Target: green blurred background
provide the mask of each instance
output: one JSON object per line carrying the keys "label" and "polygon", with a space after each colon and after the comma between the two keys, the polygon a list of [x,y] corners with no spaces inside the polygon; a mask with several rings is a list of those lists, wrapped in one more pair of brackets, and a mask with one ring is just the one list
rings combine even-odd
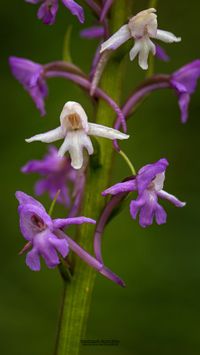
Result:
{"label": "green blurred background", "polygon": [[[138,168],[147,163],[153,162],[162,157],[166,157],[170,162],[167,174],[165,189],[188,203],[184,209],[178,209],[168,203],[164,204],[168,214],[168,224],[159,227],[155,226],[143,230],[131,219],[127,208],[108,227],[105,234],[103,251],[106,264],[124,278],[127,284],[126,289],[121,289],[102,277],[97,276],[86,339],[116,339],[120,341],[119,347],[82,347],[82,354],[131,355],[161,355],[170,354],[195,355],[200,353],[200,257],[199,220],[200,166],[199,153],[200,105],[199,101],[200,87],[191,99],[189,122],[185,125],[181,125],[176,96],[171,91],[165,90],[152,94],[128,123],[132,138],[123,146]],[[86,95],[69,82],[59,79],[49,80],[49,96],[47,102],[47,117],[42,120],[28,95],[11,75],[8,66],[7,59],[9,55],[22,56],[43,63],[61,58],[64,35],[69,23],[73,24],[72,54],[75,62],[88,72],[96,41],[81,40],[79,36],[80,25],[61,4],[55,25],[51,27],[42,25],[36,18],[36,7],[30,5],[21,0],[15,1],[1,0],[1,44],[0,57],[1,117],[1,251],[0,261],[1,279],[0,304],[0,355],[49,355],[53,353],[62,287],[58,272],[43,267],[40,273],[31,272],[24,264],[24,257],[19,257],[18,253],[24,242],[18,227],[17,203],[13,194],[18,188],[32,195],[36,176],[25,176],[20,173],[20,167],[32,158],[41,158],[45,151],[45,146],[41,144],[26,145],[23,138],[51,129],[57,125],[58,116],[65,101],[72,100],[79,100],[92,115],[92,109]],[[183,38],[181,44],[164,45],[171,58],[169,63],[156,62],[156,72],[169,73],[188,62],[199,57],[200,49],[199,13],[200,3],[194,0],[177,2],[170,0],[158,2],[160,28],[172,31]],[[136,62],[128,65],[128,73],[125,79],[124,96],[128,94],[133,86],[144,77],[144,73],[138,67]],[[118,157],[113,175],[113,183],[130,173],[125,164]],[[147,6],[147,1],[135,1],[135,11],[143,9]],[[92,24],[93,18],[86,8],[87,24]],[[48,200],[43,199],[48,208]]]}

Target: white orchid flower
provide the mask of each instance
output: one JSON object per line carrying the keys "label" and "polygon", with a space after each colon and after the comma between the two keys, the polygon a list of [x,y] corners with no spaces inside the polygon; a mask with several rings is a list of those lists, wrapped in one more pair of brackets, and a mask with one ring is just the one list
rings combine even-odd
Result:
{"label": "white orchid flower", "polygon": [[57,128],[52,130],[45,133],[36,135],[26,140],[29,143],[35,141],[40,141],[46,143],[51,143],[61,139],[65,139],[59,150],[58,154],[61,158],[68,151],[71,158],[71,164],[74,169],[80,169],[83,164],[83,149],[85,148],[90,156],[94,152],[91,140],[89,136],[97,136],[107,138],[112,140],[117,139],[123,140],[129,138],[129,136],[115,129],[101,125],[93,123],[88,122],[87,116],[82,106],[78,102],[68,101],[64,106],[60,116],[60,126]]}
{"label": "white orchid flower", "polygon": [[157,21],[156,9],[152,8],[148,9],[140,12],[129,20],[128,24],[124,25],[106,41],[102,43],[100,53],[104,52],[106,50],[115,50],[125,42],[132,38],[136,41],[133,47],[130,51],[130,61],[134,60],[137,55],[139,56],[139,64],[142,69],[147,70],[148,68],[148,58],[149,52],[152,52],[154,56],[156,53],[156,47],[150,38],[154,38],[162,41],[168,43],[176,42],[180,42],[181,38],[176,36],[170,32],[157,29],[158,24]]}

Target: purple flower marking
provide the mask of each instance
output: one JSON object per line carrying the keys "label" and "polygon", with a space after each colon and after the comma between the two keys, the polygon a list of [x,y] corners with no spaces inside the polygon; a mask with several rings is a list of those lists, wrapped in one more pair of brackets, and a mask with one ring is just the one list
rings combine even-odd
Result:
{"label": "purple flower marking", "polygon": [[174,88],[178,96],[179,105],[181,113],[181,119],[182,123],[186,123],[188,118],[188,111],[190,99],[191,94],[193,94],[196,88],[197,82],[200,76],[200,60],[198,59],[184,66],[180,69],[175,72],[171,75],[170,83],[172,88]]}
{"label": "purple flower marking", "polygon": [[97,222],[92,219],[84,217],[80,217],[60,219],[52,219],[47,213],[42,204],[30,196],[20,191],[16,191],[16,197],[19,202],[18,210],[20,219],[20,229],[23,236],[28,242],[23,249],[22,252],[26,252],[31,246],[32,248],[27,254],[26,259],[26,263],[29,268],[34,271],[39,271],[41,266],[40,263],[40,256],[44,259],[48,268],[55,268],[60,262],[58,252],[64,258],[67,256],[70,249],[89,265],[106,277],[121,286],[125,286],[124,282],[101,262],[88,253],[60,229],[73,224],[78,225],[85,223],[95,224]]}
{"label": "purple flower marking", "polygon": [[29,161],[26,165],[22,167],[21,171],[24,173],[38,173],[44,177],[38,181],[35,186],[35,193],[39,196],[43,194],[44,192],[48,192],[51,199],[53,200],[58,190],[60,190],[60,193],[56,201],[69,207],[70,203],[70,192],[68,186],[70,184],[72,184],[74,189],[78,191],[79,182],[77,178],[77,173],[71,166],[69,158],[65,157],[62,158],[58,156],[58,152],[56,148],[50,145],[48,154],[44,156],[43,160],[35,160]]}
{"label": "purple flower marking", "polygon": [[46,114],[44,100],[48,93],[48,89],[45,81],[42,76],[43,72],[43,67],[39,64],[23,58],[14,57],[10,57],[9,62],[13,76],[22,84],[25,90],[29,93],[36,105],[42,116]]}
{"label": "purple flower marking", "polygon": [[[58,0],[26,0],[26,2],[34,4],[42,3],[39,8],[37,15],[38,18],[41,19],[43,23],[47,25],[51,25],[55,23],[56,16],[58,9]],[[62,0],[63,5],[68,8],[71,13],[77,17],[80,23],[84,23],[84,13],[83,8],[79,5],[73,0]]]}
{"label": "purple flower marking", "polygon": [[174,196],[164,191],[163,188],[165,177],[165,171],[168,165],[167,159],[161,159],[155,163],[147,165],[140,169],[135,179],[125,182],[119,183],[109,188],[102,193],[103,197],[108,194],[115,195],[120,193],[138,191],[138,196],[136,200],[132,200],[130,204],[130,212],[133,219],[136,219],[138,212],[139,214],[139,222],[142,227],[146,227],[152,224],[154,217],[158,225],[166,223],[167,216],[165,211],[163,207],[158,203],[158,197],[169,200],[172,203],[177,207],[184,207],[185,203],[180,201]]}

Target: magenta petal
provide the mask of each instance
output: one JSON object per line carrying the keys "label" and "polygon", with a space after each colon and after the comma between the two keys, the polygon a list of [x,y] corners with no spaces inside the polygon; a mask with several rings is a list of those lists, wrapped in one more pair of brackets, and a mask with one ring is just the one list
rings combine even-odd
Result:
{"label": "magenta petal", "polygon": [[85,217],[81,216],[81,217],[68,218],[64,219],[54,219],[53,221],[53,225],[55,229],[61,229],[69,225],[75,224],[79,225],[80,224],[87,223],[96,224],[96,221],[90,218]]}
{"label": "magenta petal", "polygon": [[196,60],[184,66],[180,69],[172,74],[171,77],[170,83],[172,88],[174,88],[178,97],[179,105],[181,112],[181,120],[184,124],[187,120],[188,116],[188,110],[190,99],[190,95],[195,91],[197,83],[197,81],[200,77],[200,60]]}
{"label": "magenta petal", "polygon": [[170,60],[170,58],[164,49],[164,47],[163,49],[160,45],[156,44],[156,57],[161,60],[166,62]]}
{"label": "magenta petal", "polygon": [[118,183],[114,185],[102,192],[102,195],[105,196],[109,194],[114,195],[118,194],[119,193],[135,191],[137,188],[136,189],[136,184],[135,180],[129,180],[124,182]]}
{"label": "magenta petal", "polygon": [[47,189],[47,183],[45,179],[41,179],[37,181],[35,185],[35,193],[37,196],[41,196]]}
{"label": "magenta petal", "polygon": [[138,213],[140,209],[145,203],[145,199],[141,198],[136,199],[138,200],[132,200],[130,204],[130,213],[133,219],[136,219]]}
{"label": "magenta petal", "polygon": [[56,251],[54,247],[49,244],[46,248],[40,251],[41,256],[43,257],[48,268],[55,268],[60,262],[59,258]]}
{"label": "magenta petal", "polygon": [[27,254],[26,259],[26,263],[29,268],[34,271],[39,271],[40,269],[40,258],[38,252],[36,248],[34,248],[29,252]]}
{"label": "magenta petal", "polygon": [[59,189],[60,193],[56,201],[68,207],[70,206],[71,198],[70,185],[73,189],[73,193],[79,186],[79,184],[81,188],[80,179],[77,179],[77,172],[71,167],[71,163],[69,158],[65,157],[62,158],[58,157],[58,150],[54,146],[50,146],[48,153],[40,160],[33,160],[29,161],[26,165],[22,167],[21,171],[25,173],[37,173],[43,176],[43,178],[37,181],[35,185],[35,191],[36,195],[41,195],[47,191],[52,200],[54,199]]}
{"label": "magenta petal", "polygon": [[174,73],[172,76],[172,81],[175,82],[182,84],[185,88],[187,92],[191,94],[195,91],[197,82],[200,76],[200,60],[198,59],[199,60],[194,60],[194,61],[184,66],[175,72]]}
{"label": "magenta petal", "polygon": [[48,89],[45,81],[42,76],[43,72],[43,67],[39,64],[23,58],[14,57],[10,57],[9,60],[10,67],[13,75],[23,86],[24,88],[29,94],[31,96],[42,116],[45,115],[45,104],[44,100],[48,93]]}
{"label": "magenta petal", "polygon": [[43,229],[48,228],[52,229],[52,221],[50,217],[46,212],[45,209],[41,209],[40,207],[33,205],[28,204],[26,205],[19,206],[20,224],[20,228],[23,235],[26,240],[32,241],[34,238],[35,234],[39,232],[39,229],[37,228],[36,227],[32,221],[32,219],[35,215],[35,217],[40,219],[40,224],[44,226]]}
{"label": "magenta petal", "polygon": [[45,210],[42,204],[38,201],[32,197],[25,193],[21,191],[17,191],[15,194],[16,197],[19,202],[19,203],[24,205],[25,204],[35,205],[36,206],[44,211],[45,211]]}
{"label": "magenta petal", "polygon": [[49,241],[53,247],[55,247],[60,254],[65,258],[68,255],[69,251],[69,246],[66,240],[64,239],[60,239],[53,237],[54,238],[49,238]]}
{"label": "magenta petal", "polygon": [[190,99],[190,95],[187,93],[182,93],[184,94],[180,94],[178,100],[179,106],[181,113],[181,121],[182,123],[186,123],[188,118],[188,114]]}
{"label": "magenta petal", "polygon": [[141,226],[141,227],[145,228],[153,223],[154,211],[154,205],[149,203],[147,203],[141,208],[139,216],[139,223]]}
{"label": "magenta petal", "polygon": [[84,16],[84,12],[83,8],[79,5],[73,0],[62,0],[63,3],[65,7],[67,7],[71,13],[77,17],[80,23],[84,23],[85,18]]}
{"label": "magenta petal", "polygon": [[154,163],[146,165],[142,168],[139,171],[136,178],[137,182],[138,190],[139,193],[142,193],[148,186],[151,182],[156,176],[156,175],[165,171],[168,165],[168,161],[165,159],[160,159],[160,160]]}
{"label": "magenta petal", "polygon": [[84,29],[80,32],[80,36],[84,38],[91,39],[100,38],[104,36],[104,28],[101,26],[95,26],[88,28]]}
{"label": "magenta petal", "polygon": [[37,14],[39,20],[40,18],[45,25],[50,25],[54,24],[56,17],[56,16],[58,9],[58,0],[47,0],[43,2],[43,3],[40,7]]}
{"label": "magenta petal", "polygon": [[167,215],[163,207],[157,203],[155,210],[155,218],[158,225],[165,224],[167,219]]}

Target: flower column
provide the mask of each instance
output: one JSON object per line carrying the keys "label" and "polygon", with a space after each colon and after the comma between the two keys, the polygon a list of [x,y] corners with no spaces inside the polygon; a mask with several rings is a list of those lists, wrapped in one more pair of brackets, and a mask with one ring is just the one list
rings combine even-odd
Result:
{"label": "flower column", "polygon": [[[56,355],[77,355],[79,352],[81,339],[84,335],[89,311],[91,297],[95,279],[95,271],[76,258],[74,272],[71,282],[64,285],[64,294],[57,345]],[[98,140],[100,153],[100,166],[94,167],[91,163],[88,172],[83,205],[82,214],[91,216],[91,218],[98,219],[104,204],[104,200],[100,193],[108,186],[113,157],[113,148],[111,142],[105,139]],[[120,60],[117,58],[111,59],[102,77],[102,87],[115,101],[119,103],[121,93],[122,81],[125,74],[125,60]],[[127,19],[131,12],[129,12],[131,0],[116,0],[112,8],[111,15],[111,21],[110,25],[112,32],[116,31]],[[98,106],[96,123],[111,126],[116,118],[116,114],[112,110],[106,103],[100,100]],[[79,244],[90,252],[93,250],[93,242],[94,228],[84,225],[79,234]]]}

